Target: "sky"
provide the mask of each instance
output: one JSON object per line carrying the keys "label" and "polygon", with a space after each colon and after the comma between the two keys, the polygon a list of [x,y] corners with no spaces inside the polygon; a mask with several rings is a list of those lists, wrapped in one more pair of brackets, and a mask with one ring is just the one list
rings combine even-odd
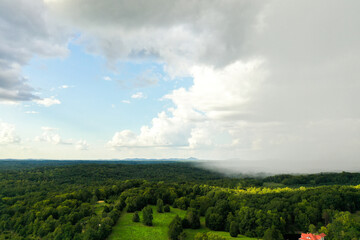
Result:
{"label": "sky", "polygon": [[136,0],[132,1],[114,0],[0,0],[0,158],[69,159],[177,158],[195,157],[199,159],[249,161],[271,165],[276,162],[291,166],[302,163],[324,165],[330,162],[334,169],[348,168],[360,170],[360,93],[360,2],[355,0],[344,1],[336,0],[301,1],[277,0],[264,1],[250,0],[197,0],[183,1],[161,0]]}

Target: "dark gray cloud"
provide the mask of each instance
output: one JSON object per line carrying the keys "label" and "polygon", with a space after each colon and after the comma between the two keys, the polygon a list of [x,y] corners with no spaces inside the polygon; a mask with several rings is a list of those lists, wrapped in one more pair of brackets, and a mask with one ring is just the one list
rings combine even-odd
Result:
{"label": "dark gray cloud", "polygon": [[258,20],[258,13],[264,7],[261,1],[236,1],[232,0],[220,1],[166,1],[162,0],[146,1],[117,1],[113,0],[103,1],[66,0],[49,2],[48,6],[63,20],[77,28],[82,32],[82,42],[86,44],[88,51],[105,55],[109,61],[114,61],[144,54],[148,57],[155,57],[164,62],[177,73],[178,73],[198,62],[219,66],[224,66],[238,59],[241,54],[245,53],[247,34],[252,31]]}
{"label": "dark gray cloud", "polygon": [[27,84],[27,80],[19,74],[20,70],[19,67],[1,66],[0,64],[0,100],[7,101],[24,101],[28,100],[37,99],[38,97],[33,94],[34,89],[29,85]]}
{"label": "dark gray cloud", "polygon": [[57,25],[52,23],[52,21],[47,14],[46,9],[42,1],[38,0],[31,1],[21,0],[5,0],[0,2],[0,101],[25,101],[39,98],[34,95],[34,89],[28,83],[27,79],[21,74],[21,67],[28,63],[31,58],[35,56],[49,57],[60,56],[65,56],[67,52],[66,45],[66,35],[63,36],[64,30]]}

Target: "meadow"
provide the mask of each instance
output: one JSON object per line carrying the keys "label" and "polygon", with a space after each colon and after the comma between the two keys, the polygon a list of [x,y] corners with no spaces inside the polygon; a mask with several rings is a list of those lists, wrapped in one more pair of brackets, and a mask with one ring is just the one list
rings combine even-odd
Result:
{"label": "meadow", "polygon": [[[133,213],[129,213],[123,212],[117,223],[113,228],[112,232],[108,239],[109,240],[141,240],[145,239],[152,240],[168,240],[167,230],[168,232],[168,226],[174,217],[177,215],[182,218],[186,215],[186,211],[174,208],[171,207],[171,211],[168,213],[158,213],[155,206],[152,206],[153,210],[153,226],[146,226],[141,222],[142,218],[141,212],[139,212],[140,222],[132,222]],[[240,235],[236,238],[231,237],[228,232],[220,231],[212,231],[205,227],[205,218],[201,216],[201,228],[197,229],[185,229],[186,235],[188,240],[193,240],[196,234],[200,232],[211,232],[226,239],[254,240],[257,238],[250,238]]]}

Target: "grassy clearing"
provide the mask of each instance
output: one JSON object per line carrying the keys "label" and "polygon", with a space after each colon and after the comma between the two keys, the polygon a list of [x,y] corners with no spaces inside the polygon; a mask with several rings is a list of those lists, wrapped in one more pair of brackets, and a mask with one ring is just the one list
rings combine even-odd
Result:
{"label": "grassy clearing", "polygon": [[98,201],[95,206],[95,213],[99,216],[101,215],[104,209],[105,205],[108,205],[103,201]]}
{"label": "grassy clearing", "polygon": [[205,227],[205,218],[203,217],[202,216],[200,220],[201,222],[201,228],[199,229],[185,229],[186,234],[187,236],[187,240],[193,240],[196,234],[200,232],[202,233],[205,232],[211,232],[222,237],[226,239],[231,239],[252,240],[256,240],[256,238],[249,238],[245,236],[240,235],[239,234],[237,238],[234,238],[230,236],[229,232],[219,231],[212,231],[209,229]]}
{"label": "grassy clearing", "polygon": [[[184,218],[185,212],[178,209],[171,208],[171,213],[160,213],[162,214],[156,212],[156,207],[153,207],[153,226],[149,227],[144,225],[140,222],[136,223],[132,222],[133,213],[128,213],[124,212],[119,219],[118,223],[114,226],[113,231],[108,239],[111,240],[146,240],[144,239],[154,240],[167,239],[167,234],[168,226],[172,219],[177,215]],[[140,211],[139,215],[140,217],[140,221],[142,221],[142,215]]]}
{"label": "grassy clearing", "polygon": [[[179,215],[182,219],[185,215],[186,211],[181,210],[172,208],[170,213],[156,213],[156,207],[153,206],[153,226],[149,227],[142,224],[141,222],[137,223],[132,222],[133,213],[129,213],[123,212],[117,224],[113,227],[113,231],[107,240],[167,240],[168,238],[167,233],[169,224],[176,215]],[[202,216],[201,221],[201,225],[202,225],[200,229],[186,229],[187,239],[190,240],[194,239],[194,236],[199,232],[209,232],[210,230],[206,228],[204,224],[205,220]],[[249,238],[242,236],[235,238],[230,237],[229,232],[213,232],[218,235],[228,239],[254,240],[254,238]],[[142,214],[139,212],[140,220],[142,220]]]}

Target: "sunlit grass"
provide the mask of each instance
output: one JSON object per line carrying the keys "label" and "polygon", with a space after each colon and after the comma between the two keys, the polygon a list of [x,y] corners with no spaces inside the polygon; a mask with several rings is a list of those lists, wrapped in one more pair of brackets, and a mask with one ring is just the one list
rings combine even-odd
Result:
{"label": "sunlit grass", "polygon": [[98,216],[102,216],[101,215],[106,204],[104,201],[98,201],[95,206],[95,212]]}
{"label": "sunlit grass", "polygon": [[[167,240],[168,238],[167,234],[168,226],[174,217],[178,214],[182,219],[187,212],[179,209],[172,208],[170,213],[156,213],[156,207],[153,206],[153,227],[146,226],[141,222],[143,214],[139,213],[140,218],[140,222],[136,223],[132,222],[133,213],[129,213],[123,212],[117,224],[113,227],[113,231],[108,239],[111,240]],[[186,229],[187,239],[190,240],[194,239],[194,236],[199,232],[209,232],[210,230],[204,226],[205,219],[202,216],[201,221],[201,229]],[[239,238],[232,238],[228,232],[212,232],[227,239],[236,239],[249,240],[253,240],[256,238],[249,238],[242,236],[237,237]]]}

